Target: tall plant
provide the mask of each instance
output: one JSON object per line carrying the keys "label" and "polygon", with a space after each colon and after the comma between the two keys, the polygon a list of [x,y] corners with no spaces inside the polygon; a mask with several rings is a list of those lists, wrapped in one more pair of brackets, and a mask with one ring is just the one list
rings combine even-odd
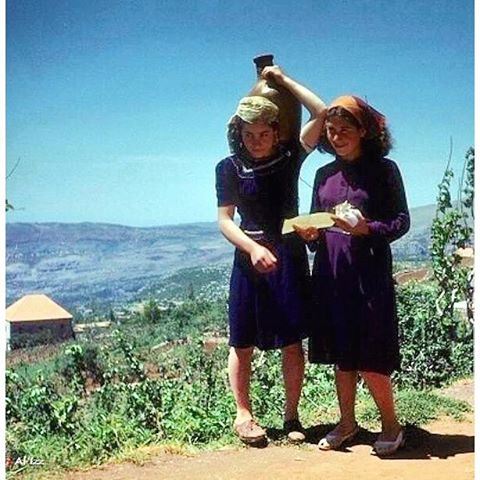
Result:
{"label": "tall plant", "polygon": [[472,270],[461,265],[461,257],[457,250],[473,245],[473,229],[474,177],[474,164],[475,156],[474,149],[470,148],[465,155],[464,171],[460,183],[458,202],[454,203],[450,194],[452,180],[454,176],[453,171],[450,165],[451,153],[442,179],[439,185],[436,214],[432,224],[431,233],[431,257],[434,276],[440,288],[440,295],[437,301],[437,309],[442,319],[451,319],[453,312],[453,308],[456,301],[467,299],[473,294],[472,287]]}

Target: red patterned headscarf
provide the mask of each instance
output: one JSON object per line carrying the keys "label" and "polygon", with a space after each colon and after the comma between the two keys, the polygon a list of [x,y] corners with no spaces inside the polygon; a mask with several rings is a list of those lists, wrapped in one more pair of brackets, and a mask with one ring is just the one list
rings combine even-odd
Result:
{"label": "red patterned headscarf", "polygon": [[335,99],[329,106],[327,110],[327,117],[330,110],[336,107],[340,107],[349,112],[366,131],[367,133],[367,138],[377,136],[385,127],[386,123],[386,119],[384,115],[376,110],[361,99],[355,96],[347,95],[345,96],[341,96]]}

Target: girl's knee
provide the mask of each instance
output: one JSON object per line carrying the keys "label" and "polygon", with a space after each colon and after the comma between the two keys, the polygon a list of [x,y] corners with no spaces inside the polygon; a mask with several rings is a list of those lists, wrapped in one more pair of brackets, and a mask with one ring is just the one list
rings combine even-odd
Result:
{"label": "girl's knee", "polygon": [[253,346],[251,347],[247,347],[243,348],[237,347],[231,347],[230,350],[230,354],[237,357],[237,358],[244,359],[248,359],[252,357],[254,348]]}

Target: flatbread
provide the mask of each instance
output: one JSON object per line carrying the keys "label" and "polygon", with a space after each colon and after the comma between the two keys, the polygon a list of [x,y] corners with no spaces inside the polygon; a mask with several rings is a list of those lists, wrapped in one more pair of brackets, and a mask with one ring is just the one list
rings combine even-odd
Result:
{"label": "flatbread", "polygon": [[318,213],[302,215],[285,220],[283,224],[282,230],[282,234],[290,233],[294,231],[293,224],[297,225],[301,227],[328,228],[334,226],[334,221],[332,218],[332,214],[325,212],[316,212]]}

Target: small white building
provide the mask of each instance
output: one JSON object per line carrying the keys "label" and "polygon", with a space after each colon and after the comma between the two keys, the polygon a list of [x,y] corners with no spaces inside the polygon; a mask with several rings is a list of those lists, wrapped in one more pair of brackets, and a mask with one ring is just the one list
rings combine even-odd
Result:
{"label": "small white building", "polygon": [[64,340],[74,336],[72,325],[72,315],[65,309],[43,294],[26,295],[11,305],[6,310],[7,348],[36,343],[52,343]]}

